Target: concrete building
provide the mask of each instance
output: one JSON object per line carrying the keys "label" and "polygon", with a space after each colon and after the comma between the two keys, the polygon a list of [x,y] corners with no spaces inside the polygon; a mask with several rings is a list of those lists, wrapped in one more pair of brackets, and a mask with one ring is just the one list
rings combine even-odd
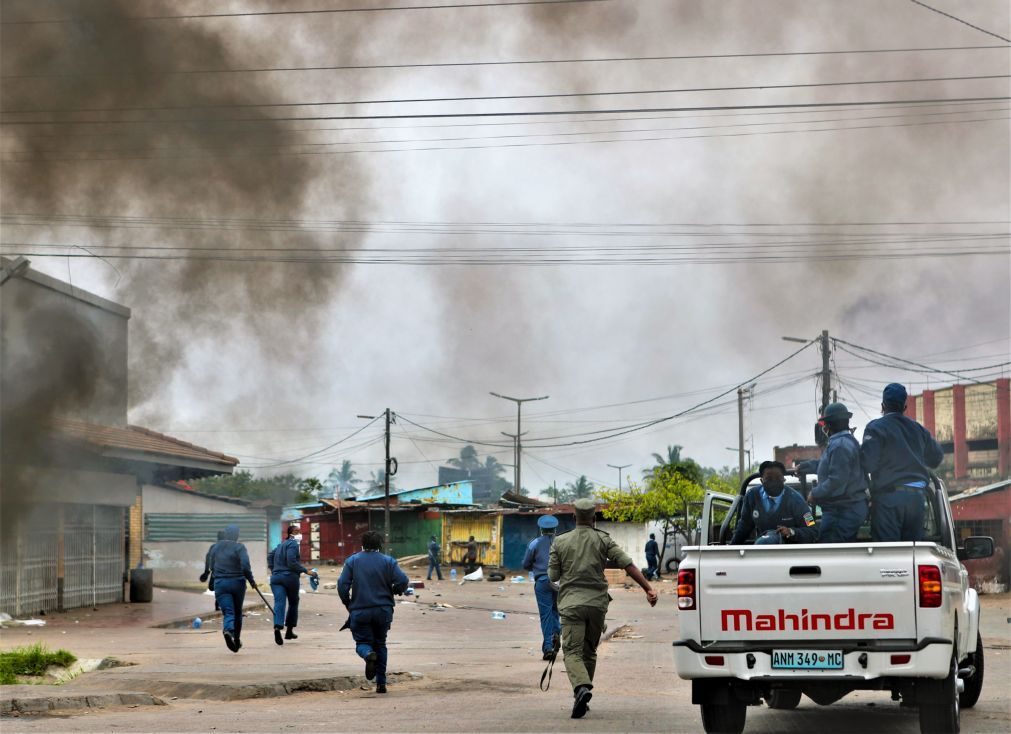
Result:
{"label": "concrete building", "polygon": [[259,580],[267,578],[266,559],[268,548],[267,521],[264,507],[242,499],[209,495],[171,485],[155,485],[145,484],[142,489],[144,530],[143,539],[144,566],[153,570],[155,586],[194,586],[203,570],[206,552],[217,537],[217,532],[231,523],[240,527],[240,541],[246,545],[255,577]]}
{"label": "concrete building", "polygon": [[1011,584],[1011,478],[993,484],[968,490],[951,498],[951,507],[957,535],[960,540],[970,536],[988,536],[994,538],[995,554],[990,558],[964,561],[972,583],[978,590],[996,593],[1006,592]]}
{"label": "concrete building", "polygon": [[0,258],[3,276],[0,288],[0,595],[0,611],[16,615],[122,601],[129,573],[142,559],[142,486],[231,472],[238,460],[127,423],[127,356],[129,309],[28,268],[12,275],[10,260]]}

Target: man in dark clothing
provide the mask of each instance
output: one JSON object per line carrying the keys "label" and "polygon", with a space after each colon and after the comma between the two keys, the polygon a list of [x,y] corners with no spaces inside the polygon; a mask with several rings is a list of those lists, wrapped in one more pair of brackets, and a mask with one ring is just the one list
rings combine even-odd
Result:
{"label": "man in dark clothing", "polygon": [[647,567],[646,579],[652,580],[658,577],[660,549],[653,533],[651,533],[645,547],[645,554],[647,563]]}
{"label": "man in dark clothing", "polygon": [[922,425],[904,415],[907,396],[904,386],[893,382],[884,388],[882,403],[882,417],[870,422],[865,429],[861,449],[862,466],[871,476],[871,506],[872,540],[876,542],[917,541],[922,539],[929,474],[929,470],[937,468],[943,460],[943,451],[938,443]]}
{"label": "man in dark clothing", "polygon": [[[868,507],[866,476],[861,466],[860,446],[849,427],[849,420],[852,416],[844,404],[836,402],[827,405],[821,418],[828,441],[821,458],[816,467],[819,482],[810,495],[809,500],[822,507],[822,514],[818,526],[818,543],[846,543],[855,541],[859,529],[867,517]],[[807,471],[814,462],[804,462],[800,468]]]}
{"label": "man in dark clothing", "polygon": [[432,535],[428,547],[428,552],[429,566],[426,580],[431,580],[433,569],[437,575],[438,580],[442,580],[440,559],[441,549],[437,541],[436,536]]}
{"label": "man in dark clothing", "polygon": [[392,622],[394,607],[394,594],[402,595],[409,585],[409,580],[392,557],[380,553],[383,536],[373,530],[363,534],[362,543],[363,550],[347,559],[338,581],[338,594],[350,613],[349,621],[351,632],[356,643],[356,652],[365,662],[365,675],[368,680],[376,679],[376,693],[386,693],[387,650],[386,639]]}
{"label": "man in dark clothing", "polygon": [[226,645],[232,652],[237,652],[241,648],[242,610],[247,581],[252,588],[257,588],[251,569],[247,550],[245,546],[238,542],[239,526],[233,523],[225,528],[223,540],[218,543],[213,558],[212,572],[214,577],[214,590],[216,601],[223,613],[223,633]]}
{"label": "man in dark clothing", "polygon": [[785,466],[777,461],[764,461],[760,466],[759,471],[762,484],[748,490],[743,501],[740,518],[730,542],[731,545],[741,545],[756,531],[755,545],[790,543],[813,543],[816,537],[815,523],[809,507],[800,493],[793,489],[785,486]]}
{"label": "man in dark clothing", "polygon": [[[224,531],[220,529],[217,533],[217,539],[215,543],[210,546],[205,556],[205,565],[204,570],[198,579],[202,582],[206,582],[210,591],[214,591],[214,580],[211,571],[213,564],[213,556],[219,544],[224,538]],[[218,611],[219,607],[215,598],[215,611]]]}
{"label": "man in dark clothing", "polygon": [[557,590],[548,577],[548,566],[551,546],[558,523],[557,517],[545,515],[538,519],[537,524],[540,530],[540,536],[529,543],[521,566],[532,574],[535,584],[534,590],[538,608],[542,633],[542,652],[544,660],[551,660],[555,658],[560,645],[560,620],[557,604]]}
{"label": "man in dark clothing", "polygon": [[[302,537],[296,525],[289,525],[287,532],[287,539],[268,553],[267,559],[268,567],[271,571],[270,584],[274,600],[274,637],[276,645],[283,645],[283,639],[298,639],[293,629],[297,626],[300,586],[299,581],[300,575],[304,573],[318,578],[318,574],[302,565],[300,561],[299,548]],[[282,640],[281,629],[286,626],[286,632]]]}
{"label": "man in dark clothing", "polygon": [[475,571],[477,567],[478,550],[478,546],[475,540],[474,536],[470,536],[466,546],[465,563],[465,573],[469,574]]}

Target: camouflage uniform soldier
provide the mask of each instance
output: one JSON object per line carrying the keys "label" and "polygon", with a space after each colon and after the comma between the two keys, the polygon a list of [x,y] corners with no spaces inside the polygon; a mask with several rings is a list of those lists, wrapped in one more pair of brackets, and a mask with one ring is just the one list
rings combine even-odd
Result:
{"label": "camouflage uniform soldier", "polygon": [[610,599],[604,574],[605,563],[612,561],[624,569],[643,589],[651,606],[657,604],[657,594],[627,554],[605,532],[594,529],[596,506],[590,498],[575,501],[576,526],[573,530],[559,535],[552,545],[549,558],[548,574],[551,581],[559,584],[558,607],[561,619],[562,641],[566,671],[574,692],[573,718],[582,718],[588,709],[596,663],[596,650],[605,627],[605,619]]}

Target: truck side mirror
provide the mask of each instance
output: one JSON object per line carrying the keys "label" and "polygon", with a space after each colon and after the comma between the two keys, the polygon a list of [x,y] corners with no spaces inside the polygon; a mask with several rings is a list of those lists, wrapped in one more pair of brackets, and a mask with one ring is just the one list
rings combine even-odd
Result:
{"label": "truck side mirror", "polygon": [[963,547],[958,548],[957,555],[960,560],[967,560],[987,558],[992,556],[994,552],[994,546],[992,537],[982,536],[972,536],[965,539]]}

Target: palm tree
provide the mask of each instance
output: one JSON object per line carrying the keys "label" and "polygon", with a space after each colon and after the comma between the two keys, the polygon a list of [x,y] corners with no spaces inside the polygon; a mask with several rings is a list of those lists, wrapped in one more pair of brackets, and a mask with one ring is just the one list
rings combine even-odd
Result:
{"label": "palm tree", "polygon": [[447,463],[455,467],[466,470],[480,469],[482,465],[478,457],[478,453],[473,445],[467,444],[460,451],[459,457],[449,459]]}
{"label": "palm tree", "polygon": [[489,455],[486,458],[482,468],[488,471],[493,476],[498,476],[504,473],[506,469],[495,456]]}
{"label": "palm tree", "polygon": [[[371,479],[369,483],[369,496],[381,495],[385,494],[385,469],[379,469],[371,472]],[[396,488],[392,477],[390,480],[390,493],[394,492]]]}
{"label": "palm tree", "polygon": [[567,484],[563,489],[558,492],[560,502],[566,503],[570,503],[578,499],[591,497],[594,489],[593,483],[589,481],[585,475],[581,475],[578,479]]}
{"label": "palm tree", "polygon": [[653,453],[652,456],[655,462],[654,466],[643,471],[644,476],[648,478],[652,476],[658,470],[666,466],[677,464],[681,461],[681,451],[683,447],[679,445],[668,445],[666,449],[666,456],[659,453]]}
{"label": "palm tree", "polygon": [[358,479],[350,461],[345,459],[341,465],[340,469],[333,468],[327,478],[325,484],[335,498],[352,498],[358,493],[358,486],[362,480]]}

